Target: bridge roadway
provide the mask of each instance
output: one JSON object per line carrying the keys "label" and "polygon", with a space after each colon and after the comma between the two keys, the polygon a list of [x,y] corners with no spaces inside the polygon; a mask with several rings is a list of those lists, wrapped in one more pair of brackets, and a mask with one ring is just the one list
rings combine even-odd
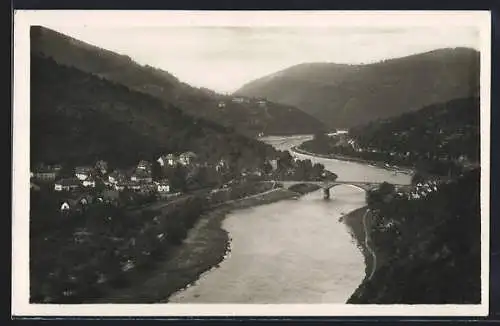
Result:
{"label": "bridge roadway", "polygon": [[[370,182],[348,181],[278,181],[287,189],[294,185],[299,184],[315,184],[319,186],[323,189],[325,199],[330,197],[330,189],[336,186],[341,185],[346,185],[358,188],[365,191],[369,191],[376,188],[384,182]],[[404,190],[410,186],[407,184],[391,184],[394,185],[397,191]]]}

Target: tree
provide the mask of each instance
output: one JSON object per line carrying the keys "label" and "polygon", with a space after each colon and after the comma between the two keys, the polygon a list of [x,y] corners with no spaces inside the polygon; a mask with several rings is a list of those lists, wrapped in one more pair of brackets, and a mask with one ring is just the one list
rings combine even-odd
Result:
{"label": "tree", "polygon": [[289,152],[290,151],[282,151],[278,159],[278,169],[282,171],[286,170],[292,167],[292,164],[293,158]]}
{"label": "tree", "polygon": [[411,181],[412,184],[415,185],[419,183],[425,182],[424,181],[425,179],[422,173],[418,171],[416,171],[413,175]]}
{"label": "tree", "polygon": [[152,164],[152,178],[156,180],[158,180],[162,178],[163,176],[163,171],[161,166],[157,161],[153,161]]}
{"label": "tree", "polygon": [[184,192],[187,188],[187,170],[184,166],[178,165],[177,166],[167,169],[167,176],[170,182],[172,187],[174,190]]}
{"label": "tree", "polygon": [[391,200],[395,193],[395,186],[387,182],[383,182],[378,188],[367,192],[366,196],[366,200],[371,209],[376,209],[380,208],[380,205]]}
{"label": "tree", "polygon": [[262,170],[265,175],[266,173],[266,175],[271,173],[273,169],[271,164],[267,161],[264,161],[262,164]]}

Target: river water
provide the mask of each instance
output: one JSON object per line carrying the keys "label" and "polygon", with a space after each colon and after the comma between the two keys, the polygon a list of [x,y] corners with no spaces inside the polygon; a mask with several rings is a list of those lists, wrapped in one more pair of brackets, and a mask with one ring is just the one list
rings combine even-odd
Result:
{"label": "river water", "polygon": [[[363,255],[351,235],[346,225],[338,220],[341,215],[365,205],[365,192],[359,189],[345,184],[331,189],[331,200],[327,201],[323,200],[321,191],[312,192],[296,200],[286,200],[262,206],[234,211],[227,216],[223,223],[223,228],[228,231],[231,239],[231,252],[219,267],[201,276],[197,282],[188,288],[175,294],[169,298],[169,302],[180,303],[345,303],[363,279],[365,270]],[[324,164],[325,168],[337,174],[340,181],[385,181],[402,184],[410,182],[411,176],[361,164],[314,157],[296,153],[291,154],[295,156]],[[289,150],[312,136],[296,136],[294,137],[270,137],[263,140],[282,150]]]}

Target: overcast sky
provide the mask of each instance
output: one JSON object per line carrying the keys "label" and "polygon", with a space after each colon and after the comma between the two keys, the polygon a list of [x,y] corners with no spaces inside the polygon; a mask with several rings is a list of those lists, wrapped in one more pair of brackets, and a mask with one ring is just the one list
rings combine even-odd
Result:
{"label": "overcast sky", "polygon": [[477,30],[473,28],[458,27],[448,28],[422,27],[412,28],[292,27],[133,27],[62,27],[46,25],[48,27],[86,42],[129,56],[137,62],[160,68],[172,73],[182,81],[197,87],[205,87],[219,92],[226,93],[234,91],[249,81],[297,64],[307,62],[362,63],[367,63],[431,50],[439,48],[463,46],[479,49],[479,42]]}

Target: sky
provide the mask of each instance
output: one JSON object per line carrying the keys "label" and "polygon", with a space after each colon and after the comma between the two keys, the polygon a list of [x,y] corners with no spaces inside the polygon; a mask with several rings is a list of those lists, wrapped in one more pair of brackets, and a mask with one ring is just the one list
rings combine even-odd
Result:
{"label": "sky", "polygon": [[300,63],[311,62],[325,62],[359,64],[372,62],[424,52],[440,48],[464,46],[479,49],[478,31],[472,27],[394,27],[386,28],[309,26],[293,27],[272,26],[262,27],[243,26],[237,27],[219,26],[111,27],[56,26],[44,25],[50,28],[88,43],[122,54],[130,56],[134,61],[168,71],[184,82],[196,87],[205,87],[221,93],[231,93],[250,81]]}

